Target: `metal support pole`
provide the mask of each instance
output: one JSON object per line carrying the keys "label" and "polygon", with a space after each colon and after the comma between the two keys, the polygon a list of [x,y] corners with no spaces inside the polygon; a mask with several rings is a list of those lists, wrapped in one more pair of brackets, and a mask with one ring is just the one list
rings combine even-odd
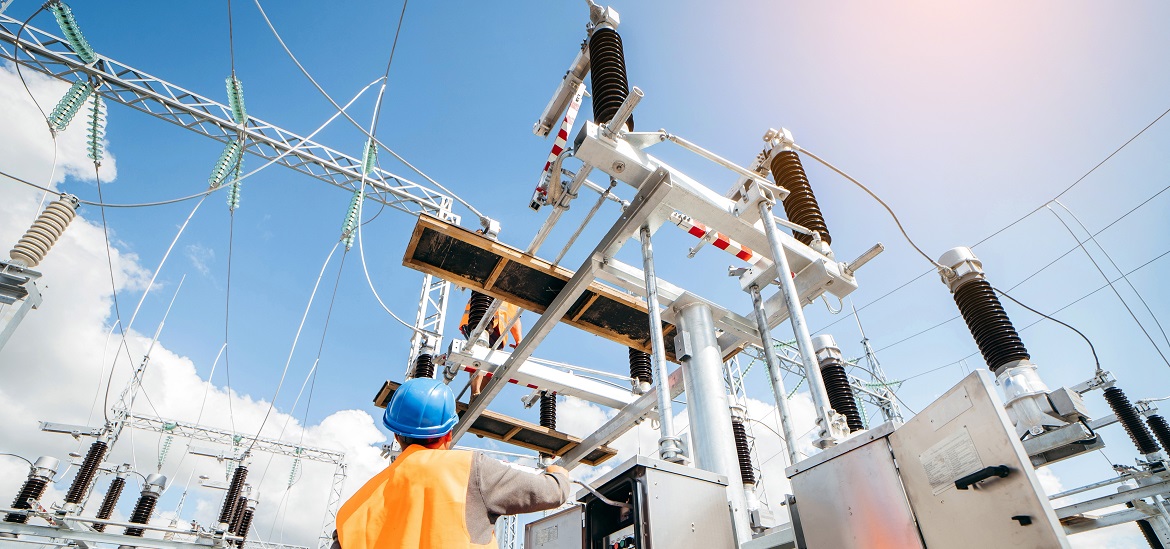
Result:
{"label": "metal support pole", "polygon": [[791,269],[787,256],[779,238],[778,231],[772,211],[772,205],[766,201],[761,201],[759,207],[763,224],[777,268],[777,277],[789,314],[789,318],[801,356],[801,361],[816,411],[819,430],[816,445],[823,449],[834,445],[848,432],[843,428],[836,428],[833,421],[839,418],[829,405],[827,394],[815,356],[810,334],[804,317],[797,290],[791,274]]}
{"label": "metal support pole", "polygon": [[660,428],[659,453],[662,460],[682,462],[681,445],[675,433],[673,424],[672,401],[669,388],[669,373],[667,367],[658,297],[657,282],[654,265],[651,231],[648,226],[643,226],[640,231],[646,289],[647,308],[649,317],[654,374],[653,379],[657,390]]}
{"label": "metal support pole", "polygon": [[728,479],[727,495],[739,544],[752,540],[752,535],[746,499],[735,446],[728,400],[722,373],[723,367],[722,355],[715,333],[715,327],[710,308],[704,303],[693,302],[684,305],[678,310],[677,323],[679,334],[675,348],[680,351],[687,397],[687,407],[694,445],[694,459],[697,467],[724,476]]}
{"label": "metal support pole", "polygon": [[787,392],[784,386],[780,365],[780,361],[772,344],[769,327],[759,286],[754,284],[749,289],[755,311],[755,315],[760,333],[769,379],[771,383],[777,406],[784,438],[785,445],[789,459],[787,465],[795,464],[798,460],[794,433],[787,401]]}

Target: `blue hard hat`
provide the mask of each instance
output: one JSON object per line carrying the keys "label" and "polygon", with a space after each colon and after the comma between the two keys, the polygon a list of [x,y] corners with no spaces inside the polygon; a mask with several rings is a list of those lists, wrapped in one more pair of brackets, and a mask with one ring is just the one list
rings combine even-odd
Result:
{"label": "blue hard hat", "polygon": [[458,421],[454,395],[447,385],[437,380],[429,378],[414,378],[402,384],[394,394],[383,416],[383,425],[393,433],[410,438],[425,439],[438,438],[450,432]]}

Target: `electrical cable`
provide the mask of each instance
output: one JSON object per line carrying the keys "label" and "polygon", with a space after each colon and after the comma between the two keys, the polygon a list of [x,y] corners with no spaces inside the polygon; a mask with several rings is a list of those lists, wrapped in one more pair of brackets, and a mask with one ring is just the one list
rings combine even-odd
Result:
{"label": "electrical cable", "polygon": [[[1091,235],[1096,237],[1170,189],[1170,184],[1144,200],[1105,226]],[[1009,288],[1008,291],[1013,290],[1046,270],[1065,257],[1077,250],[1083,242],[1078,240],[1078,244],[1072,247],[1039,269],[1033,272]],[[928,270],[907,282],[889,291],[857,309],[859,311],[873,305],[925,276],[935,272],[934,270]],[[960,318],[959,314],[947,320],[916,333],[879,349],[875,352],[887,349]],[[844,317],[840,318],[813,332],[814,334],[822,332],[842,321],[852,317],[853,312]]]}
{"label": "electrical cable", "polygon": [[[365,277],[370,288],[380,306],[393,318],[401,324],[411,330],[422,335],[438,335],[420,329],[398,317],[384,302],[378,293],[372,281],[364,254],[363,235],[362,228],[364,224],[359,222],[356,230],[359,253]],[[404,17],[405,11],[409,0],[405,0],[400,15],[390,54],[379,95],[375,105],[374,113],[369,132],[372,137],[375,133],[383,98],[394,53]],[[364,196],[366,185],[367,174],[363,170],[359,189]],[[361,220],[365,200],[360,200],[358,208],[358,219]]]}
{"label": "electrical cable", "polygon": [[1097,373],[1102,371],[1102,370],[1095,347],[1086,335],[1076,328],[1064,322],[1043,313],[1023,303],[1000,289],[993,287],[993,290],[1003,296],[1020,306],[1034,313],[1059,324],[1077,333],[1089,346],[1095,361]]}
{"label": "electrical cable", "polygon": [[[1103,245],[1097,240],[1081,221],[1077,215],[1059,200],[1054,200],[1054,202],[1067,212],[1076,222],[1089,236],[1087,240],[1093,242],[1101,251],[1112,265],[1120,274],[1121,270],[1111,256],[1105,249]],[[1127,277],[1122,274],[1122,278],[1138,298],[1146,310],[1148,314],[1152,317],[1168,346],[1170,346],[1170,340],[1160,322],[1142,295]],[[1088,252],[1081,241],[1074,235],[1074,240],[1078,240],[1078,245],[1086,254],[1097,269],[1107,281],[1108,279],[1097,263]],[[1145,329],[1130,310],[1131,315],[1145,333]],[[1068,231],[1073,234],[1068,225],[1062,222]],[[1049,210],[1056,216],[1056,212],[1049,206]],[[1114,287],[1114,291],[1121,300],[1120,295]],[[1146,333],[1152,344],[1153,339]],[[1158,344],[1154,344],[1156,349]]]}
{"label": "electrical cable", "polygon": [[571,483],[577,484],[583,487],[597,498],[603,503],[610,506],[626,509],[632,509],[632,505],[629,503],[613,501],[607,498],[591,486],[586,483],[576,480],[571,480]]}
{"label": "electrical cable", "polygon": [[[16,35],[14,42],[13,64],[15,65],[16,72],[26,92],[42,115],[42,119],[48,120],[48,116],[33,95],[21,71],[21,65],[18,60],[19,52],[22,48],[21,44],[20,37],[31,21],[45,9],[46,5],[43,5],[38,9],[23,22]],[[49,127],[50,132],[55,143],[56,136],[50,125]],[[31,53],[28,57],[32,58]]]}
{"label": "electrical cable", "polygon": [[[1038,212],[1052,202],[1060,198],[1085,179],[1103,164],[1109,160],[1169,113],[1170,109],[1166,110],[1152,122],[1142,129],[1087,172],[1051,199],[1047,201],[1021,217],[995,231],[978,241],[970,247],[975,248],[1014,226],[1025,219]],[[882,300],[934,271],[933,269],[924,272],[874,300],[858,308],[859,311]],[[1170,187],[1166,187],[1147,199],[1096,233],[1097,235],[1164,192]],[[847,318],[852,315],[848,315],[812,333],[818,333]]]}
{"label": "electrical cable", "polygon": [[[461,204],[481,219],[487,219],[478,209],[416,167],[376,138],[373,132],[369,131],[347,113],[342,112],[346,119],[361,131],[377,146],[388,152],[403,164],[446,193],[453,199]],[[315,88],[337,109],[341,109],[336,102],[310,74],[291,51],[276,29],[258,0],[253,0],[267,25],[285,52]],[[397,40],[397,31],[394,39]],[[405,2],[403,10],[405,12]],[[401,17],[399,27],[401,26]]]}
{"label": "electrical cable", "polygon": [[234,243],[234,210],[229,210],[229,235],[226,274],[225,297],[224,350],[226,392],[229,396],[228,401],[229,418],[232,432],[236,432],[231,394],[230,363],[230,350],[228,349],[230,328],[230,298],[232,262]]}
{"label": "electrical cable", "polygon": [[[978,355],[980,351],[976,351],[958,360],[911,375],[900,380],[903,383],[910,380],[960,363],[971,357]],[[1090,292],[1076,299],[1053,312],[1052,314],[1056,314],[1066,309],[1108,287],[1108,284],[1101,286]],[[1169,249],[1139,266],[1125,273],[1127,276],[1138,271],[1170,254]],[[1019,331],[1025,330],[1039,323],[1040,319],[1019,329]],[[1112,280],[1115,282],[1121,278]]]}
{"label": "electrical cable", "polygon": [[905,239],[920,255],[937,268],[944,271],[950,271],[949,267],[944,266],[938,263],[924,252],[909,236],[898,217],[894,212],[891,207],[866,186],[848,174],[805,148],[794,145],[794,148],[806,154],[859,187],[880,204],[890,215]]}
{"label": "electrical cable", "polygon": [[[131,332],[133,325],[144,302],[154,285],[157,278],[179,239],[200,207],[206,199],[205,195],[195,206],[180,227],[156,268],[153,272],[151,278],[137,304],[129,322],[122,333]],[[118,354],[122,350],[118,348],[115,352],[114,364],[110,366],[110,375],[107,381],[103,403],[103,413],[105,420],[109,422],[108,410],[109,406],[108,398]]]}
{"label": "electrical cable", "polygon": [[270,401],[270,405],[265,414],[254,438],[245,453],[246,456],[255,445],[256,440],[261,436],[262,432],[278,398],[292,361],[299,339],[312,306],[324,273],[341,243],[340,239],[334,245],[324,262],[311,292],[299,325],[296,332],[282,373],[278,381],[274,396]]}
{"label": "electrical cable", "polygon": [[976,244],[977,245],[990,239],[1017,224],[1033,214],[1039,211],[1053,201],[1059,199],[1093,173],[1099,168],[1168,114],[1170,114],[1170,107],[1151,122],[1075,181],[1051,199],[1040,206],[1004,227],[996,231]]}
{"label": "electrical cable", "polygon": [[33,466],[33,462],[24,457],[16,454],[10,453],[0,452],[0,455],[14,457],[21,460],[25,461],[31,468]]}

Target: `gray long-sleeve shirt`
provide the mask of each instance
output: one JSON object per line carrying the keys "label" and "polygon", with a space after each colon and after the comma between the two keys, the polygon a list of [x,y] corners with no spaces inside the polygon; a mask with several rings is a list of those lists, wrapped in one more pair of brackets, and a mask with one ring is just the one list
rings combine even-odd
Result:
{"label": "gray long-sleeve shirt", "polygon": [[473,543],[481,544],[489,542],[498,516],[535,512],[556,508],[564,503],[569,497],[571,488],[568,476],[562,473],[547,473],[535,474],[515,468],[477,451],[473,460],[467,498],[466,515],[468,529]]}
{"label": "gray long-sleeve shirt", "polygon": [[[545,472],[536,474],[511,466],[479,452],[474,453],[468,484],[465,511],[467,529],[473,544],[486,544],[491,541],[495,523],[499,516],[534,512],[556,508],[568,500],[572,483],[566,474]],[[341,549],[335,535],[333,549]]]}

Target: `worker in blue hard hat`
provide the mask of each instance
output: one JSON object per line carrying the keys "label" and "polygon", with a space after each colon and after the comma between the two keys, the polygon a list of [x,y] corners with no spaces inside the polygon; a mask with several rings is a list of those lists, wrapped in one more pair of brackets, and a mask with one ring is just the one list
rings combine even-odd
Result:
{"label": "worker in blue hard hat", "polygon": [[414,378],[401,385],[393,396],[383,416],[383,424],[393,433],[403,451],[390,465],[360,488],[341,508],[337,516],[335,549],[495,548],[494,524],[499,516],[548,510],[562,505],[570,494],[570,480],[564,467],[552,466],[540,474],[515,468],[478,452],[451,450],[451,432],[458,421],[453,393],[447,385],[431,378]]}

